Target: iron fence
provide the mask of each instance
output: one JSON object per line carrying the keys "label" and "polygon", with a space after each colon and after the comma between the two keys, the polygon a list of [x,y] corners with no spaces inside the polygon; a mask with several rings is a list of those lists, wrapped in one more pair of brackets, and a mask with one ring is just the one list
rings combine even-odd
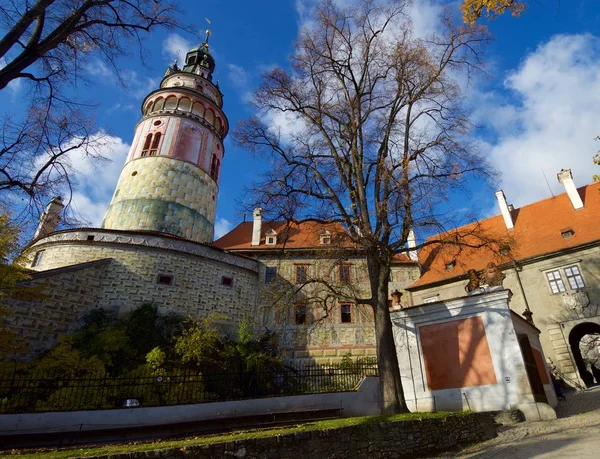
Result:
{"label": "iron fence", "polygon": [[33,371],[0,374],[0,414],[14,413],[110,409],[139,406],[149,407],[214,402],[269,397],[355,390],[363,376],[377,376],[377,365],[373,363],[354,363],[350,365],[287,367],[262,371],[247,371],[205,374],[190,369],[159,372],[142,369],[116,377],[105,374],[87,372],[82,375],[51,374]]}

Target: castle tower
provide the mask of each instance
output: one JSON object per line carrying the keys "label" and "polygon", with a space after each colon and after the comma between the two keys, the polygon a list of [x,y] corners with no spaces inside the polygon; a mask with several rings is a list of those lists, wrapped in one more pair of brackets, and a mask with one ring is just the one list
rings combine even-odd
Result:
{"label": "castle tower", "polygon": [[223,141],[228,131],[228,121],[222,110],[222,95],[218,87],[211,82],[216,62],[208,51],[209,30],[205,42],[187,53],[185,65],[181,70],[176,62],[168,68],[159,88],[148,95],[142,105],[142,118],[136,127],[134,139],[111,202],[102,224],[102,228],[122,230],[145,230],[163,232],[199,242],[212,242],[217,199],[220,167],[224,154]]}

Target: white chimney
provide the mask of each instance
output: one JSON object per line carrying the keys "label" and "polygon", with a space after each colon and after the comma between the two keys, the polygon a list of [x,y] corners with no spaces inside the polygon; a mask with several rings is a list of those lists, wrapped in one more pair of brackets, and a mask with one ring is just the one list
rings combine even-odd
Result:
{"label": "white chimney", "polygon": [[562,169],[557,175],[558,181],[563,184],[575,210],[585,207],[578,192],[573,180],[572,173],[570,169]]}
{"label": "white chimney", "polygon": [[60,221],[60,214],[64,207],[62,202],[62,198],[59,196],[53,198],[47,206],[40,218],[38,227],[35,233],[34,238],[42,237],[53,232]]}
{"label": "white chimney", "polygon": [[262,208],[256,207],[253,213],[254,218],[253,223],[252,240],[251,245],[256,246],[260,245],[261,234],[262,218]]}
{"label": "white chimney", "polygon": [[414,231],[411,229],[409,232],[407,240],[407,244],[408,248],[413,250],[409,250],[408,255],[411,260],[419,262],[418,261],[418,255],[416,249],[415,251],[416,243],[416,239]]}
{"label": "white chimney", "polygon": [[500,209],[502,215],[507,229],[509,230],[514,228],[514,225],[508,203],[507,202],[503,190],[499,190],[495,192],[495,193]]}

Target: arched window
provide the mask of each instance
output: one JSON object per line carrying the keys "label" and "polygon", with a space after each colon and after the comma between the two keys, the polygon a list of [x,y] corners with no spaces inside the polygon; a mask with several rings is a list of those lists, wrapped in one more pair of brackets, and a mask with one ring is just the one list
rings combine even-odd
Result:
{"label": "arched window", "polygon": [[216,155],[214,153],[212,157],[212,158],[210,174],[212,178],[216,181],[218,181],[219,172],[220,162]]}
{"label": "arched window", "polygon": [[172,96],[171,96],[166,99],[166,100],[164,108],[166,110],[175,110],[177,106],[178,101],[176,97]]}
{"label": "arched window", "polygon": [[202,104],[196,102],[193,104],[192,113],[195,115],[202,117],[204,113],[204,108]]}
{"label": "arched window", "polygon": [[205,118],[206,122],[212,126],[214,122],[214,114],[211,110],[207,110],[205,114]]}
{"label": "arched window", "polygon": [[157,155],[158,150],[161,138],[161,133],[159,132],[155,132],[151,148],[149,154],[152,156]]}
{"label": "arched window", "polygon": [[191,110],[191,100],[187,98],[181,98],[178,105],[178,110],[186,112],[190,112]]}
{"label": "arched window", "polygon": [[148,134],[147,135],[144,144],[141,154],[142,157],[147,156],[149,152],[150,147],[152,140],[152,134],[150,133]]}
{"label": "arched window", "polygon": [[152,110],[152,112],[163,110],[164,104],[164,99],[162,98],[160,98],[155,101],[154,106]]}

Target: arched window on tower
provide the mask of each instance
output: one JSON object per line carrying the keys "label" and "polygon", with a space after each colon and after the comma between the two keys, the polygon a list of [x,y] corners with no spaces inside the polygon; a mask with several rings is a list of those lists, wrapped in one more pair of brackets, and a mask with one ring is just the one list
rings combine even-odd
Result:
{"label": "arched window on tower", "polygon": [[212,158],[210,175],[217,183],[219,174],[220,161],[217,157],[216,154],[213,154]]}
{"label": "arched window on tower", "polygon": [[148,134],[147,135],[144,144],[141,154],[142,157],[147,156],[149,152],[150,147],[152,140],[152,134],[150,133]]}
{"label": "arched window on tower", "polygon": [[157,155],[158,150],[161,138],[161,134],[160,132],[156,132],[153,139],[152,146],[149,153],[152,156]]}

